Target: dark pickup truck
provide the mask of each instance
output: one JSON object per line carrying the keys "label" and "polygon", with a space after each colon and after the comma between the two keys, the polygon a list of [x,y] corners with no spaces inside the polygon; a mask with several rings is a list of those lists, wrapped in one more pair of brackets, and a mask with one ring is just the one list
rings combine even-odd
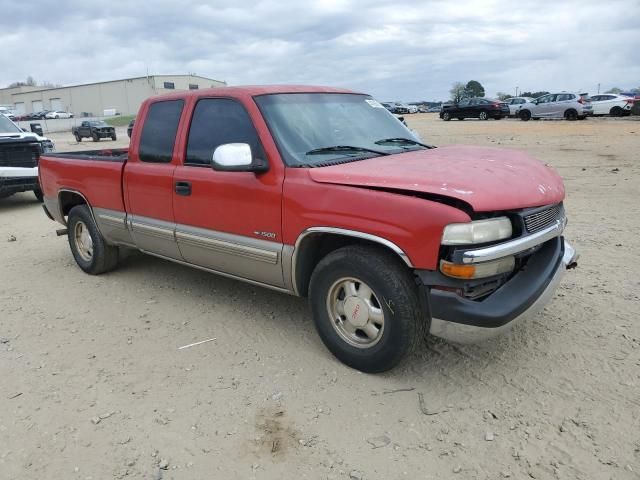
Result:
{"label": "dark pickup truck", "polygon": [[92,138],[94,142],[98,142],[102,138],[111,138],[114,142],[117,138],[115,128],[102,121],[83,121],[79,127],[73,127],[72,132],[78,142],[82,142],[82,138]]}

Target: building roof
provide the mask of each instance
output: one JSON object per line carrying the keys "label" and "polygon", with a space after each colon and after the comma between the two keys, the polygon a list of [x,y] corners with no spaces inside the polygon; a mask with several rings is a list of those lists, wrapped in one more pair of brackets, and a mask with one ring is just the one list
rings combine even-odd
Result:
{"label": "building roof", "polygon": [[[190,77],[206,79],[214,82],[225,83],[225,81],[213,79],[197,75],[182,74],[176,75],[156,74],[158,75],[150,75],[103,81],[78,84],[55,87],[45,87],[38,89],[30,90],[23,92],[14,92],[17,93],[35,93],[45,91],[55,90],[87,86],[101,84],[114,83],[147,78],[164,77]],[[11,89],[19,87],[6,87],[0,89],[1,90]]]}

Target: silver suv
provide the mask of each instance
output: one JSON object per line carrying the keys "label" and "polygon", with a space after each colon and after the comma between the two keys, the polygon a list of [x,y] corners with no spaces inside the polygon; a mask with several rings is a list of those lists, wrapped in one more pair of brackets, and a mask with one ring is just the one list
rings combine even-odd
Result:
{"label": "silver suv", "polygon": [[568,120],[581,120],[594,113],[590,101],[586,96],[574,93],[561,92],[559,93],[552,93],[541,96],[530,102],[528,102],[521,106],[519,113],[520,120],[527,121],[530,119],[551,118],[564,118]]}

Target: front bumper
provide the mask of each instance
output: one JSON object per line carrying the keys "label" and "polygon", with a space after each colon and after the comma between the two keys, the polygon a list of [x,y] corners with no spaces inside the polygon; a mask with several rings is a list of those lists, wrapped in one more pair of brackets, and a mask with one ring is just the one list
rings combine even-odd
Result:
{"label": "front bumper", "polygon": [[562,236],[548,241],[535,255],[527,268],[520,272],[481,302],[466,299],[454,293],[442,290],[430,289],[428,293],[431,315],[430,334],[457,343],[476,343],[497,336],[540,311],[551,299],[566,269],[575,266],[578,256],[574,248]]}

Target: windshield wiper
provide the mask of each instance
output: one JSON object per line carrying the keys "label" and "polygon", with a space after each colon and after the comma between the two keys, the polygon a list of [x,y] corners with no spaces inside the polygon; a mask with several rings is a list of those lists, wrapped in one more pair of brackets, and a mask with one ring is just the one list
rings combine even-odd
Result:
{"label": "windshield wiper", "polygon": [[390,153],[379,150],[347,145],[337,145],[335,146],[323,147],[310,150],[304,155],[313,155],[331,153],[340,153],[361,152],[365,152],[372,153],[383,156],[390,155]]}
{"label": "windshield wiper", "polygon": [[412,139],[400,137],[396,137],[392,138],[383,139],[373,142],[378,145],[391,144],[399,144],[418,145],[428,149],[437,148],[433,145],[428,145]]}

